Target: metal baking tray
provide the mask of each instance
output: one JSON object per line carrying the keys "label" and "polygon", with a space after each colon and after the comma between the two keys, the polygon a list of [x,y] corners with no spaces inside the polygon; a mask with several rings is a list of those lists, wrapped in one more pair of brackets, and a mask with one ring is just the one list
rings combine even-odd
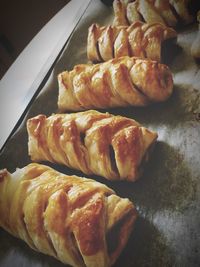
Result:
{"label": "metal baking tray", "polygon": [[[156,267],[169,266],[192,267],[200,266],[200,71],[199,66],[190,55],[190,48],[197,31],[197,25],[193,24],[179,31],[177,42],[180,47],[170,64],[174,79],[174,92],[170,99],[164,103],[142,108],[127,107],[104,110],[114,114],[118,114],[132,118],[151,129],[158,132],[159,138],[149,163],[141,179],[134,183],[122,182],[112,182],[96,176],[87,176],[106,184],[113,189],[122,197],[127,197],[133,201],[137,208],[139,217],[126,247],[114,266],[119,267]],[[18,167],[22,167],[31,162],[28,154],[26,124],[27,119],[38,114],[44,114],[49,115],[57,112],[57,98],[58,92],[57,75],[65,69],[70,70],[77,64],[87,62],[86,52],[87,30],[92,23],[98,23],[103,26],[112,22],[113,16],[112,8],[105,5],[100,1],[92,0],[81,20],[75,29],[71,37],[47,78],[43,81],[38,89],[39,93],[31,103],[25,115],[21,120],[17,129],[4,148],[0,156],[0,168],[6,168],[10,171],[14,171]],[[0,234],[0,267],[19,266],[35,266],[39,267],[64,266],[59,261],[31,250],[24,242],[13,237],[1,229]],[[81,173],[56,164],[51,166],[58,170],[67,174],[84,175]]]}

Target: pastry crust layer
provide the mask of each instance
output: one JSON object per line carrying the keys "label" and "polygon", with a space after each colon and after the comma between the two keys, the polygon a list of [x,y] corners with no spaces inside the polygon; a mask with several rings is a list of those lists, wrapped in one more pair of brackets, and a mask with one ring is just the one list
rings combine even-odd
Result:
{"label": "pastry crust layer", "polygon": [[108,113],[102,113],[92,110],[88,111],[71,114],[59,114],[53,115],[47,118],[45,115],[40,115],[28,120],[27,127],[29,138],[28,147],[30,156],[33,161],[48,161],[55,162],[59,164],[63,164],[71,168],[81,170],[83,173],[100,175],[110,180],[123,180],[134,181],[139,178],[143,170],[143,164],[147,161],[150,150],[157,138],[157,134],[143,127],[138,123],[132,119],[127,118],[120,116],[114,116]]}
{"label": "pastry crust layer", "polygon": [[[15,236],[23,240],[32,248],[38,251],[56,258],[62,262],[77,267],[108,267],[114,264],[125,245],[132,230],[137,214],[134,205],[126,198],[121,198],[116,195],[115,192],[106,186],[93,180],[75,176],[70,176],[62,174],[49,167],[40,164],[32,163],[21,169],[18,169],[12,174],[5,170],[0,171],[0,226]],[[112,239],[116,241],[114,247]]]}
{"label": "pastry crust layer", "polygon": [[171,27],[175,27],[179,24],[188,24],[194,21],[194,17],[189,13],[189,9],[188,7],[191,0],[132,0],[114,0],[113,4],[114,14],[114,20],[113,24],[117,26],[122,25],[129,25],[136,21],[143,21],[149,23],[153,23],[157,22]]}
{"label": "pastry crust layer", "polygon": [[103,63],[95,64],[86,64],[76,65],[72,71],[65,71],[58,75],[59,90],[58,101],[58,106],[61,112],[68,110],[79,111],[89,109],[99,108],[99,109],[123,106],[145,106],[155,102],[161,102],[166,100],[171,96],[173,89],[173,81],[172,74],[168,66],[149,59],[144,59],[133,57],[123,56],[125,57],[116,58]]}
{"label": "pastry crust layer", "polygon": [[92,24],[88,30],[87,49],[87,53],[88,59],[94,62],[98,62],[105,61],[109,60],[113,58],[118,58],[122,56],[134,56],[144,58],[148,58],[161,62],[161,50],[163,42],[169,39],[174,38],[178,35],[175,30],[160,23],[145,23],[138,21],[133,23],[129,26],[111,26],[101,27],[97,24]]}

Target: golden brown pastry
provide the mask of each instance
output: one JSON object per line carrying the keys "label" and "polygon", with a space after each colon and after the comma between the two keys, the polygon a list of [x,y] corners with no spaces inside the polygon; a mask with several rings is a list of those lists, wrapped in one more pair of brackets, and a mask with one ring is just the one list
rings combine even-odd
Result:
{"label": "golden brown pastry", "polygon": [[60,111],[72,110],[77,111],[98,108],[102,109],[104,108],[121,106],[145,106],[151,103],[165,101],[172,94],[173,88],[173,82],[171,70],[166,65],[147,59],[143,59],[125,56],[125,57],[118,58],[102,63],[94,65],[90,64],[84,64],[75,66],[73,70],[62,72],[58,77],[59,88],[58,105]]}
{"label": "golden brown pastry", "polygon": [[5,169],[0,171],[0,226],[15,236],[23,240],[32,248],[38,251],[56,258],[62,262],[77,267],[109,267],[115,262],[122,250],[126,244],[134,224],[137,214],[134,205],[126,198],[121,198],[117,196],[114,191],[102,184],[92,180],[75,176],[70,176],[60,173],[49,167],[42,165],[32,163],[21,169],[18,169],[12,174]]}
{"label": "golden brown pastry", "polygon": [[110,180],[122,180],[135,181],[141,174],[143,170],[145,161],[148,161],[149,155],[157,138],[157,134],[143,127],[138,123],[132,119],[127,118],[120,116],[115,116],[108,113],[102,113],[92,110],[88,111],[70,114],[56,114],[47,118],[45,115],[40,115],[28,120],[27,125],[29,137],[28,147],[30,156],[33,161],[48,161],[66,165],[71,168],[81,170],[83,173],[100,175]]}
{"label": "golden brown pastry", "polygon": [[195,38],[194,42],[192,44],[191,49],[191,53],[194,58],[199,59],[200,59],[200,9],[197,14],[197,18],[198,24],[199,22],[197,36]]}
{"label": "golden brown pastry", "polygon": [[181,24],[189,24],[194,20],[193,16],[189,13],[189,9],[188,7],[191,0],[133,0],[114,0],[113,4],[114,12],[114,25],[129,25],[134,22],[139,20],[144,21],[148,23],[154,23],[156,22],[173,27],[176,27],[178,23]]}
{"label": "golden brown pastry", "polygon": [[159,23],[145,23],[138,21],[133,23],[129,26],[113,26],[101,27],[96,24],[92,24],[89,29],[88,34],[87,47],[87,51],[88,59],[94,62],[106,61],[113,58],[117,58],[123,56],[134,56],[144,58],[149,58],[153,60],[161,61],[161,53],[162,43],[166,40],[177,37],[177,34],[175,30],[164,25]]}

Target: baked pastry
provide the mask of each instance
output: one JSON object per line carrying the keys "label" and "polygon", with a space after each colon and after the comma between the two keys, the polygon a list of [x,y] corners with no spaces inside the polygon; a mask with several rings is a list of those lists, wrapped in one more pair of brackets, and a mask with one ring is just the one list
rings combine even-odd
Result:
{"label": "baked pastry", "polygon": [[71,168],[79,170],[86,174],[94,174],[102,176],[110,180],[122,180],[135,181],[141,174],[143,170],[145,161],[148,161],[149,155],[157,138],[157,133],[148,130],[132,119],[120,116],[115,116],[108,113],[102,113],[92,110],[70,114],[56,114],[47,118],[45,115],[39,115],[27,121],[27,127],[29,138],[28,147],[30,156],[33,161],[48,161],[66,165]]}
{"label": "baked pastry", "polygon": [[197,14],[197,20],[199,24],[198,26],[198,30],[197,35],[193,43],[192,44],[191,49],[191,53],[194,58],[199,59],[200,59],[200,9]]}
{"label": "baked pastry", "polygon": [[72,110],[77,111],[89,109],[100,108],[100,109],[121,106],[145,106],[151,103],[165,101],[172,94],[173,88],[173,83],[172,74],[169,68],[165,65],[151,60],[125,56],[125,57],[116,58],[96,65],[88,64],[76,65],[72,71],[65,71],[58,75],[59,91],[58,102],[58,106],[61,112],[68,110]]}
{"label": "baked pastry", "polygon": [[114,25],[129,25],[138,20],[147,22],[148,23],[153,23],[158,22],[168,26],[175,27],[179,24],[187,24],[191,23],[195,18],[190,14],[189,9],[189,4],[192,0],[132,0],[114,0],[113,4],[114,14]]}
{"label": "baked pastry", "polygon": [[90,179],[82,178],[75,176],[70,176],[60,173],[49,167],[42,165],[33,163],[21,169],[17,169],[13,174],[9,173],[6,169],[0,171],[0,215],[0,226],[15,236],[23,240],[32,248],[38,251],[56,258],[62,262],[77,267],[109,267],[114,263],[125,246],[132,229],[137,216],[137,212],[132,202],[125,198],[118,197],[113,190],[102,184]]}
{"label": "baked pastry", "polygon": [[145,23],[138,21],[133,23],[129,26],[113,26],[101,27],[96,24],[92,24],[89,29],[88,33],[87,46],[87,53],[88,59],[94,62],[106,61],[113,58],[117,58],[123,56],[134,56],[144,58],[149,58],[153,60],[161,61],[161,51],[162,45],[165,41],[176,37],[177,35],[175,30],[164,25],[159,23]]}

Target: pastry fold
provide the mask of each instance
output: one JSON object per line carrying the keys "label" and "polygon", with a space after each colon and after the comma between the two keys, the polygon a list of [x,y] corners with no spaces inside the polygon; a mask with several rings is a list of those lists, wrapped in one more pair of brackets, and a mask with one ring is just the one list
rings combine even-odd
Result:
{"label": "pastry fold", "polygon": [[39,115],[27,121],[27,128],[29,137],[28,146],[29,154],[33,161],[48,161],[65,165],[71,168],[79,170],[86,174],[95,174],[106,178],[110,180],[123,180],[134,181],[140,177],[144,168],[144,163],[148,161],[151,150],[157,138],[157,133],[151,131],[143,127],[137,122],[132,119],[120,116],[115,116],[108,113],[102,113],[92,110],[88,111],[70,114],[57,114],[47,117],[44,115]]}
{"label": "pastry fold", "polygon": [[176,37],[177,35],[175,30],[160,23],[145,23],[138,21],[133,23],[129,26],[107,26],[101,27],[97,24],[92,24],[88,30],[87,47],[87,53],[88,59],[94,62],[98,62],[105,61],[109,60],[113,58],[118,58],[122,56],[134,56],[144,58],[148,58],[161,62],[161,53],[162,45],[165,41]]}
{"label": "pastry fold", "polygon": [[149,59],[140,59],[140,58],[124,56],[124,57],[117,58],[98,64],[86,64],[76,65],[72,71],[65,71],[58,75],[59,92],[58,99],[58,104],[59,110],[63,112],[68,110],[79,111],[89,109],[99,109],[124,106],[145,106],[154,102],[161,102],[167,100],[173,92],[173,81],[172,74],[168,66]]}
{"label": "pastry fold", "polygon": [[114,20],[113,24],[118,26],[121,25],[129,25],[134,22],[140,20],[138,21],[143,21],[149,23],[153,23],[158,22],[171,27],[175,27],[179,24],[189,24],[194,20],[194,16],[190,14],[189,9],[189,5],[191,0],[135,0],[114,0],[113,4],[114,14]]}
{"label": "pastry fold", "polygon": [[64,263],[77,267],[109,267],[115,262],[125,245],[132,230],[137,214],[135,207],[129,199],[118,197],[113,190],[104,185],[93,180],[74,176],[70,176],[60,173],[49,167],[40,164],[32,163],[21,169],[17,169],[13,174],[9,173],[6,169],[0,171],[0,226],[18,238],[22,239],[33,249],[43,253],[54,257]]}

